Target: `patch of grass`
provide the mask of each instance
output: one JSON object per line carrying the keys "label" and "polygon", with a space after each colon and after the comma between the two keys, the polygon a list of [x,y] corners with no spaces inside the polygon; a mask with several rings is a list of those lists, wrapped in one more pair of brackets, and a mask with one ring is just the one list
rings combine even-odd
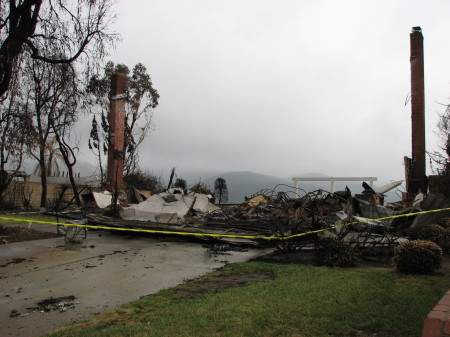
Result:
{"label": "patch of grass", "polygon": [[[450,286],[447,277],[406,275],[371,271],[349,271],[344,269],[298,265],[281,265],[251,262],[227,266],[222,270],[170,290],[165,290],[114,310],[108,311],[62,329],[48,336],[182,336],[294,336],[298,337],[369,336],[376,332],[379,337],[419,336],[424,318]],[[198,285],[202,282],[220,282],[225,275],[228,281],[230,276],[237,275],[240,281],[232,287],[211,287],[209,291]],[[270,277],[250,277],[245,282],[245,275],[270,275]]]}

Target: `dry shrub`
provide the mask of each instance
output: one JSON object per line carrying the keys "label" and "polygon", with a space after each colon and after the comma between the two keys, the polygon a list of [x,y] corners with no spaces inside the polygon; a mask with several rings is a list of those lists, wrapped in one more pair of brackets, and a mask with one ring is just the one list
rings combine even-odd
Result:
{"label": "dry shrub", "polygon": [[444,217],[437,220],[437,221],[439,225],[446,229],[450,228],[450,217]]}
{"label": "dry shrub", "polygon": [[442,248],[448,253],[450,253],[450,227],[448,227],[447,229],[446,227],[447,239],[445,248]]}
{"label": "dry shrub", "polygon": [[215,194],[211,191],[210,187],[205,184],[201,182],[196,183],[196,184],[189,188],[192,192],[198,193],[209,194],[213,196]]}
{"label": "dry shrub", "polygon": [[411,231],[410,238],[413,240],[425,240],[433,242],[441,247],[444,251],[448,251],[450,248],[450,232],[441,226],[436,224],[431,224],[423,226],[417,228],[413,228]]}
{"label": "dry shrub", "polygon": [[442,249],[436,244],[430,241],[424,240],[413,240],[409,241],[406,241],[400,244],[395,248],[395,252],[393,260],[396,265],[397,271],[402,273],[425,274],[430,274],[437,270],[441,267],[442,259]]}
{"label": "dry shrub", "polygon": [[332,267],[353,267],[357,265],[359,260],[359,251],[355,248],[351,246],[347,243],[341,240],[337,239],[324,239],[319,242],[319,247],[316,252],[316,256],[318,264],[327,266]]}

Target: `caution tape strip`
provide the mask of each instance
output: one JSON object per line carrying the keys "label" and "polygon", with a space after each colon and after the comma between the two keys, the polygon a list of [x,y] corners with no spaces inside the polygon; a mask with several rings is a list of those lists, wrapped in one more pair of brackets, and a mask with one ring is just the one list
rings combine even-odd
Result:
{"label": "caution tape strip", "polygon": [[343,226],[355,225],[356,224],[366,223],[413,216],[424,214],[435,213],[445,211],[450,211],[450,208],[445,208],[443,209],[438,209],[391,216],[374,219],[370,219],[364,220],[341,224],[318,230],[285,236],[275,236],[241,235],[223,234],[201,233],[171,231],[155,230],[147,229],[125,228],[106,226],[81,225],[79,224],[64,223],[27,219],[23,219],[0,217],[0,220],[14,221],[19,222],[27,222],[76,227],[81,227],[95,229],[99,229],[123,231],[148,233],[159,234],[178,235],[191,236],[206,237],[229,238],[251,239],[253,240],[258,239],[265,240],[285,240],[317,233]]}

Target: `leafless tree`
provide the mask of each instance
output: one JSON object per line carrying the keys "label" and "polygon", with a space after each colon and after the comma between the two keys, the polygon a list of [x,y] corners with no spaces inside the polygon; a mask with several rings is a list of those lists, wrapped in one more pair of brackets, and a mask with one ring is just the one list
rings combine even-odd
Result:
{"label": "leafless tree", "polygon": [[67,113],[62,115],[62,119],[58,121],[53,120],[51,123],[55,138],[58,143],[60,152],[64,162],[68,170],[68,174],[69,178],[72,188],[75,200],[77,205],[81,207],[81,199],[78,190],[76,182],[75,182],[73,169],[77,161],[76,155],[78,151],[77,141],[73,139],[72,134],[72,127],[74,123],[77,119],[77,113]]}
{"label": "leafless tree", "polygon": [[436,166],[433,170],[435,174],[442,175],[450,175],[450,104],[445,106],[444,112],[439,114],[439,117],[437,125],[437,129],[438,141],[439,150],[428,153],[432,161]]}
{"label": "leafless tree", "polygon": [[[30,155],[36,159],[40,166],[40,173],[42,186],[41,203],[41,207],[47,208],[47,176],[48,170],[47,166],[48,162],[47,150],[50,143],[54,137],[58,143],[61,154],[69,170],[69,175],[73,181],[72,166],[75,164],[68,161],[64,153],[61,139],[68,135],[68,131],[76,121],[80,97],[79,85],[77,82],[76,74],[73,68],[66,64],[54,65],[37,60],[30,60],[26,63],[23,79],[23,86],[26,92],[22,110],[32,117],[32,134],[34,141],[28,146]],[[73,185],[74,193],[76,194],[76,186]]]}
{"label": "leafless tree", "polygon": [[107,140],[108,124],[104,112],[101,115],[101,129],[98,123],[95,115],[93,116],[90,134],[88,142],[88,147],[94,154],[97,158],[99,164],[101,184],[105,179],[103,163],[103,156],[107,153],[108,149],[107,144]]}
{"label": "leafless tree", "polygon": [[0,201],[4,193],[14,178],[21,168],[24,157],[25,149],[25,144],[30,142],[29,132],[30,120],[29,116],[20,109],[20,102],[22,97],[23,91],[20,86],[18,73],[16,73],[11,82],[11,86],[13,89],[9,95],[5,95],[0,102]]}
{"label": "leafless tree", "polygon": [[113,0],[10,0],[0,2],[0,97],[3,97],[8,90],[16,68],[19,56],[24,54],[30,58],[52,64],[72,63],[76,60],[81,61],[85,70],[89,72],[96,63],[104,57],[107,48],[113,44],[119,36],[109,30],[116,17],[112,12]]}
{"label": "leafless tree", "polygon": [[[25,125],[29,124],[30,120],[28,116],[16,110],[15,104],[9,101],[6,105],[6,113],[2,115],[0,126],[0,202],[2,199],[3,193],[4,193],[12,181],[21,169],[25,151],[25,145],[29,140],[29,133],[19,131],[27,128]],[[0,106],[2,110],[3,106]]]}

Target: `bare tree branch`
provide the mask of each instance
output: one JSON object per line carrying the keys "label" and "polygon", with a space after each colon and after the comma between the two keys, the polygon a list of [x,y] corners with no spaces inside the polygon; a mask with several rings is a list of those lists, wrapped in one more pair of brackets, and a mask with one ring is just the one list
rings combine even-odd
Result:
{"label": "bare tree branch", "polygon": [[5,18],[0,19],[0,97],[4,96],[8,90],[12,74],[15,70],[14,63],[18,56],[25,53],[31,58],[53,64],[66,63],[72,63],[79,59],[86,65],[86,71],[89,72],[91,67],[106,55],[106,49],[114,44],[118,37],[116,33],[109,31],[111,25],[115,20],[115,16],[112,12],[113,0],[11,0],[0,2],[0,13],[5,13]]}

